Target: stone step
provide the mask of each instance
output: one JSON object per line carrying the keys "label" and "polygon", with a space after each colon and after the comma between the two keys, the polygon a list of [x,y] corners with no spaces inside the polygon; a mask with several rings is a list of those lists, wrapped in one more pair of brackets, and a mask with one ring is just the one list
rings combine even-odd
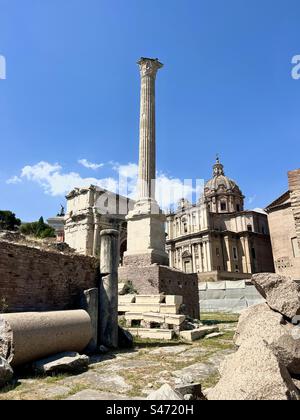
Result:
{"label": "stone step", "polygon": [[209,334],[217,332],[219,332],[219,328],[218,327],[210,326],[205,326],[197,329],[192,330],[182,331],[180,333],[180,337],[181,337],[186,340],[191,342],[202,338]]}
{"label": "stone step", "polygon": [[152,304],[151,304],[129,303],[123,303],[123,302],[118,304],[118,312],[122,312],[147,313],[151,312],[155,313],[168,314],[174,315],[178,314],[180,305],[170,304],[158,304],[160,303]]}
{"label": "stone step", "polygon": [[173,330],[163,329],[158,329],[138,328],[129,328],[128,331],[134,336],[141,338],[157,339],[164,340],[172,340],[172,339],[174,335],[174,331]]}

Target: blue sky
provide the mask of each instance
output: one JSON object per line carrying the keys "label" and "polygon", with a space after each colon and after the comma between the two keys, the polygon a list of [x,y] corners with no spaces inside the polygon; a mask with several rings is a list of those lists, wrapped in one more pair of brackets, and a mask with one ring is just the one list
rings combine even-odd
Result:
{"label": "blue sky", "polygon": [[[60,203],[64,201],[64,191],[75,182],[102,180],[109,186],[122,170],[128,168],[133,171],[138,158],[139,74],[136,62],[140,56],[158,57],[165,65],[157,77],[157,164],[160,175],[163,179],[209,178],[216,153],[220,154],[227,175],[236,180],[247,197],[246,208],[263,207],[287,189],[287,170],[299,168],[300,136],[299,102],[300,98],[300,81],[291,77],[292,57],[300,52],[300,0],[42,0],[0,0],[0,55],[6,56],[7,80],[0,80],[0,208],[13,210],[24,220],[35,220],[41,215],[48,217],[57,213]],[[88,168],[88,162],[101,166]]]}

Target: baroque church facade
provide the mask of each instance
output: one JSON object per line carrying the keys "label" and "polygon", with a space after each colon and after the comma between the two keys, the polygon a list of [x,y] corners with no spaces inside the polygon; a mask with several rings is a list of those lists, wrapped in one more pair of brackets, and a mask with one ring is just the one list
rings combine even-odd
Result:
{"label": "baroque church facade", "polygon": [[274,267],[267,215],[263,213],[244,209],[244,197],[238,185],[225,175],[224,168],[218,157],[213,168],[213,177],[205,184],[204,193],[197,204],[193,204],[186,200],[182,199],[179,204],[177,211],[167,215],[167,251],[169,255],[169,263],[171,267],[190,273],[197,273],[200,281],[236,280],[251,278],[252,273],[265,272],[274,272]]}

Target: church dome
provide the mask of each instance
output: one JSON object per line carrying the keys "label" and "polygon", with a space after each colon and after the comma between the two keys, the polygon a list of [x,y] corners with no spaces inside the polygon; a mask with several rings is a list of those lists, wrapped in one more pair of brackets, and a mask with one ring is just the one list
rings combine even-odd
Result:
{"label": "church dome", "polygon": [[224,170],[224,166],[220,162],[219,158],[217,156],[216,162],[213,167],[213,177],[205,184],[204,191],[205,201],[208,205],[211,212],[218,213],[230,213],[243,211],[244,203],[244,197],[237,183],[225,175]]}
{"label": "church dome", "polygon": [[236,192],[241,194],[240,188],[238,186],[235,181],[226,176],[224,172],[224,166],[220,162],[219,158],[217,158],[216,162],[213,168],[213,178],[208,181],[205,185],[205,195],[213,194],[219,191],[228,192]]}

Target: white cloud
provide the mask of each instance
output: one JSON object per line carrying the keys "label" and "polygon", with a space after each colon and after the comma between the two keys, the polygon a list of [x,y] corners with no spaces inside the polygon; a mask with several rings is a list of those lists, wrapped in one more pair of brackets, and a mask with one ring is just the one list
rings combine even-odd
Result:
{"label": "white cloud", "polygon": [[134,163],[129,163],[125,165],[118,164],[114,164],[114,165],[113,169],[117,171],[118,172],[120,177],[126,177],[130,179],[136,179],[138,175],[138,165]]}
{"label": "white cloud", "polygon": [[14,176],[12,177],[5,182],[8,184],[18,184],[22,182],[22,179],[21,178],[17,176]]}
{"label": "white cloud", "polygon": [[102,162],[101,164],[93,163],[89,161],[86,159],[79,159],[78,162],[80,164],[86,168],[94,170],[96,170],[104,166],[104,165]]}
{"label": "white cloud", "polygon": [[[11,183],[16,183],[22,180],[25,180],[37,183],[43,189],[46,194],[53,196],[62,196],[69,192],[76,187],[86,187],[92,184],[134,199],[136,198],[138,175],[138,165],[134,163],[122,164],[111,162],[111,165],[116,174],[114,177],[109,177],[100,179],[93,177],[82,177],[78,172],[65,172],[59,163],[52,164],[48,162],[42,161],[34,165],[27,165],[22,169],[20,177],[16,176],[11,178]],[[191,180],[180,181],[180,179],[170,177],[163,173],[158,173],[156,183],[157,199],[164,211],[176,205],[181,198],[185,198],[192,201],[196,193],[197,197],[203,190],[203,184],[202,180],[196,184]]]}
{"label": "white cloud", "polygon": [[99,179],[91,177],[83,178],[77,172],[72,172],[64,173],[61,166],[58,164],[52,164],[42,161],[37,164],[32,166],[26,166],[22,169],[21,176],[23,178],[37,183],[44,189],[45,193],[54,196],[64,195],[76,187],[82,187],[92,185],[90,184],[96,185],[109,190],[115,191],[117,187],[117,182],[112,178]]}

